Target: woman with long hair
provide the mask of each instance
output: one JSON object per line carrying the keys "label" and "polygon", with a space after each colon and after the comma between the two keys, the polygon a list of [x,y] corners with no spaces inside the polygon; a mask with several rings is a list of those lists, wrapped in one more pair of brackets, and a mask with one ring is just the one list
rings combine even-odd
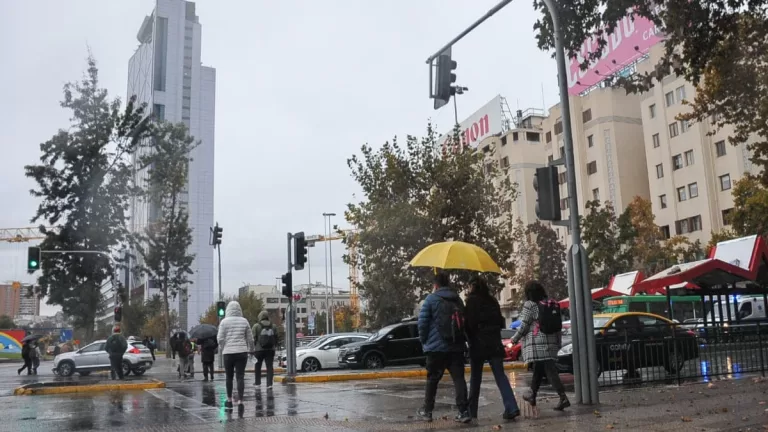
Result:
{"label": "woman with long hair", "polygon": [[521,324],[512,339],[512,345],[523,339],[522,361],[533,364],[533,374],[530,394],[523,395],[523,399],[527,401],[531,406],[536,406],[536,396],[545,375],[560,397],[559,403],[555,406],[555,410],[561,411],[570,406],[564,387],[559,377],[558,371],[555,363],[561,342],[561,332],[547,334],[540,330],[539,304],[549,298],[542,284],[537,281],[529,281],[524,288],[525,300],[520,318]]}
{"label": "woman with long hair", "polygon": [[507,420],[512,420],[521,414],[509,381],[504,371],[503,361],[504,357],[504,349],[501,342],[501,331],[505,326],[505,321],[502,315],[498,301],[491,295],[486,281],[478,276],[471,280],[471,290],[466,301],[465,322],[469,345],[469,350],[471,369],[469,399],[470,414],[473,419],[477,419],[480,388],[482,383],[483,367],[486,361],[489,363],[496,383],[501,394],[505,410],[502,416]]}

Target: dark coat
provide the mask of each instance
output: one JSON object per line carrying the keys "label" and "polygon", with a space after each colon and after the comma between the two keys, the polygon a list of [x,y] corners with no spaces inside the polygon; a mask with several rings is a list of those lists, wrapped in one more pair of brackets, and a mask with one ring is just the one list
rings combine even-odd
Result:
{"label": "dark coat", "polygon": [[490,295],[481,295],[471,294],[467,297],[465,315],[465,324],[470,348],[469,352],[471,357],[485,359],[504,356],[504,351],[501,340],[501,331],[505,326],[505,321],[502,315],[498,301]]}
{"label": "dark coat", "polygon": [[215,356],[218,344],[215,338],[211,339],[209,338],[204,341],[201,346],[201,363],[213,363],[215,360]]}
{"label": "dark coat", "polygon": [[441,287],[426,298],[423,304],[418,317],[418,330],[424,353],[439,352],[465,352],[465,343],[450,343],[441,336],[438,324],[438,313],[441,301],[453,301],[458,303],[460,309],[464,309],[464,304],[459,296],[455,291],[448,287]]}

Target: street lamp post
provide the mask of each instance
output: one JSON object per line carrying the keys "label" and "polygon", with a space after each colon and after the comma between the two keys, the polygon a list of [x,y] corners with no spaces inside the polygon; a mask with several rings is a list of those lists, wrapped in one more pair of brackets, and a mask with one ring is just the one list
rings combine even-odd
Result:
{"label": "street lamp post", "polygon": [[328,311],[327,315],[330,319],[330,332],[331,334],[335,332],[335,322],[333,313],[334,307],[333,308],[334,299],[333,284],[333,280],[332,253],[332,241],[329,240],[332,235],[331,217],[337,216],[335,213],[323,213],[323,216],[328,218],[327,235],[328,241],[325,243],[328,243],[328,261],[330,268],[330,303],[327,303],[328,307]]}

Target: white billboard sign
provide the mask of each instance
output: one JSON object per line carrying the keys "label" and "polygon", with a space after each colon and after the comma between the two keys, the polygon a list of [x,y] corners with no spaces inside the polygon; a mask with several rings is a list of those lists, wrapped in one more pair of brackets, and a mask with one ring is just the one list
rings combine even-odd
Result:
{"label": "white billboard sign", "polygon": [[[464,145],[474,149],[484,139],[490,136],[503,132],[503,119],[501,105],[501,96],[497,95],[490,101],[464,121],[460,123],[460,139]],[[445,152],[452,148],[453,130],[441,136],[438,140]]]}

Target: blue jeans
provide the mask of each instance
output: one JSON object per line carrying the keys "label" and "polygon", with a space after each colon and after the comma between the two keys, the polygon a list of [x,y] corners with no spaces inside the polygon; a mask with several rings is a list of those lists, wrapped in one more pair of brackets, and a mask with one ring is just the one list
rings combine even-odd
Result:
{"label": "blue jeans", "polygon": [[471,370],[470,379],[469,404],[470,414],[473,418],[477,418],[480,388],[481,387],[484,363],[487,361],[491,368],[496,383],[500,391],[506,413],[513,413],[519,410],[516,400],[507,376],[504,370],[502,357],[495,357],[487,358],[477,357],[470,359]]}

